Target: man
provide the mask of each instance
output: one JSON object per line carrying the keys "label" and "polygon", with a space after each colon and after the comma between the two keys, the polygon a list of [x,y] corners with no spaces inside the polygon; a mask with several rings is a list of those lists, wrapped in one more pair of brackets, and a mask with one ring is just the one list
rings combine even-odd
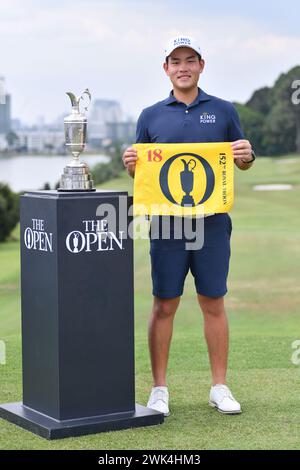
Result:
{"label": "man", "polygon": [[[204,316],[204,329],[210,361],[212,376],[212,383],[208,403],[222,413],[236,414],[241,412],[241,406],[235,399],[226,384],[226,375],[228,351],[228,328],[223,296],[228,292],[226,284],[229,266],[230,250],[231,220],[228,214],[210,214],[204,218],[204,244],[201,249],[188,253],[183,242],[174,244],[174,240],[151,239],[151,252],[153,295],[153,306],[149,324],[149,345],[154,383],[147,406],[169,416],[169,397],[166,379],[166,372],[174,318],[183,290],[186,275],[190,268],[194,277],[199,304]],[[198,81],[205,65],[198,43],[192,37],[183,36],[170,39],[165,51],[164,71],[172,82],[173,88],[168,98],[143,110],[138,120],[136,140],[139,143],[154,143],[231,142],[235,164],[242,170],[247,170],[252,166],[255,156],[250,143],[244,139],[237,112],[231,103],[207,94],[203,90],[198,88]],[[123,153],[123,162],[130,176],[134,177],[136,163],[138,156],[136,150],[130,147]]]}

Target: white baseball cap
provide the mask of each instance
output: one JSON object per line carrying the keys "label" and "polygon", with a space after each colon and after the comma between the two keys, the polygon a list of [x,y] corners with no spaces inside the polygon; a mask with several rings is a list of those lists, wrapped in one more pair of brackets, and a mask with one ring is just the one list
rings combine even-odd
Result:
{"label": "white baseball cap", "polygon": [[195,52],[201,56],[201,51],[200,47],[195,39],[190,36],[181,35],[173,38],[169,40],[165,48],[164,53],[165,57],[168,57],[176,48],[181,47],[186,47],[190,48],[195,51]]}

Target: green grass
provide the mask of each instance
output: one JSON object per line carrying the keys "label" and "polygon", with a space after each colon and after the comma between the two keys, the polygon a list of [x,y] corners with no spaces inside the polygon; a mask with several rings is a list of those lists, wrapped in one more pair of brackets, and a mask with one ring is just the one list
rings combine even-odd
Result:
{"label": "green grass", "polygon": [[[176,318],[169,365],[170,408],[172,413],[163,425],[53,441],[47,441],[4,421],[0,420],[0,448],[7,449],[223,449],[298,449],[300,445],[300,367],[292,364],[292,342],[300,337],[300,208],[300,158],[291,157],[276,159],[259,159],[250,171],[236,171],[236,199],[232,214],[233,224],[231,268],[226,302],[230,325],[231,344],[228,381],[235,395],[242,402],[244,413],[238,416],[223,416],[207,405],[210,380],[207,352],[203,336],[201,313],[197,305],[192,277],[188,276],[183,297]],[[21,355],[19,265],[19,248],[17,240],[0,245],[0,338],[7,343],[7,365],[0,365],[0,403],[21,401]],[[147,240],[137,240],[135,244],[136,387],[137,402],[146,403],[151,385],[150,365],[147,347],[147,322],[152,300]],[[293,191],[255,192],[251,186],[261,183],[293,183]],[[132,191],[132,182],[125,173],[121,177],[102,186],[107,189],[124,189]]]}

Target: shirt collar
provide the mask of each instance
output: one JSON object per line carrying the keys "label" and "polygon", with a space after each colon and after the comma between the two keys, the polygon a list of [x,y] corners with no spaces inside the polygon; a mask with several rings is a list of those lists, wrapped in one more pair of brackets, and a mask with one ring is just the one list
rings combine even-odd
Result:
{"label": "shirt collar", "polygon": [[[189,106],[190,107],[197,105],[201,102],[204,101],[208,101],[211,99],[210,95],[206,94],[202,89],[198,88],[198,95],[196,98]],[[172,90],[168,98],[164,100],[164,104],[167,105],[169,105],[175,103],[180,103],[175,97]]]}

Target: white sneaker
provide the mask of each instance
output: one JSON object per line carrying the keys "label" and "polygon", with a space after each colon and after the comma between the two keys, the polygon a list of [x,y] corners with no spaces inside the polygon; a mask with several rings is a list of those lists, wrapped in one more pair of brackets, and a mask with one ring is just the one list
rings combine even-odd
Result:
{"label": "white sneaker", "polygon": [[209,406],[216,407],[219,412],[227,414],[238,414],[242,412],[240,403],[236,401],[232,394],[231,394],[230,390],[226,385],[222,384],[217,384],[211,387],[209,401]]}
{"label": "white sneaker", "polygon": [[147,407],[160,412],[164,414],[164,416],[168,416],[170,415],[168,402],[169,402],[169,397],[168,388],[165,386],[160,386],[156,387],[153,387],[147,404]]}

